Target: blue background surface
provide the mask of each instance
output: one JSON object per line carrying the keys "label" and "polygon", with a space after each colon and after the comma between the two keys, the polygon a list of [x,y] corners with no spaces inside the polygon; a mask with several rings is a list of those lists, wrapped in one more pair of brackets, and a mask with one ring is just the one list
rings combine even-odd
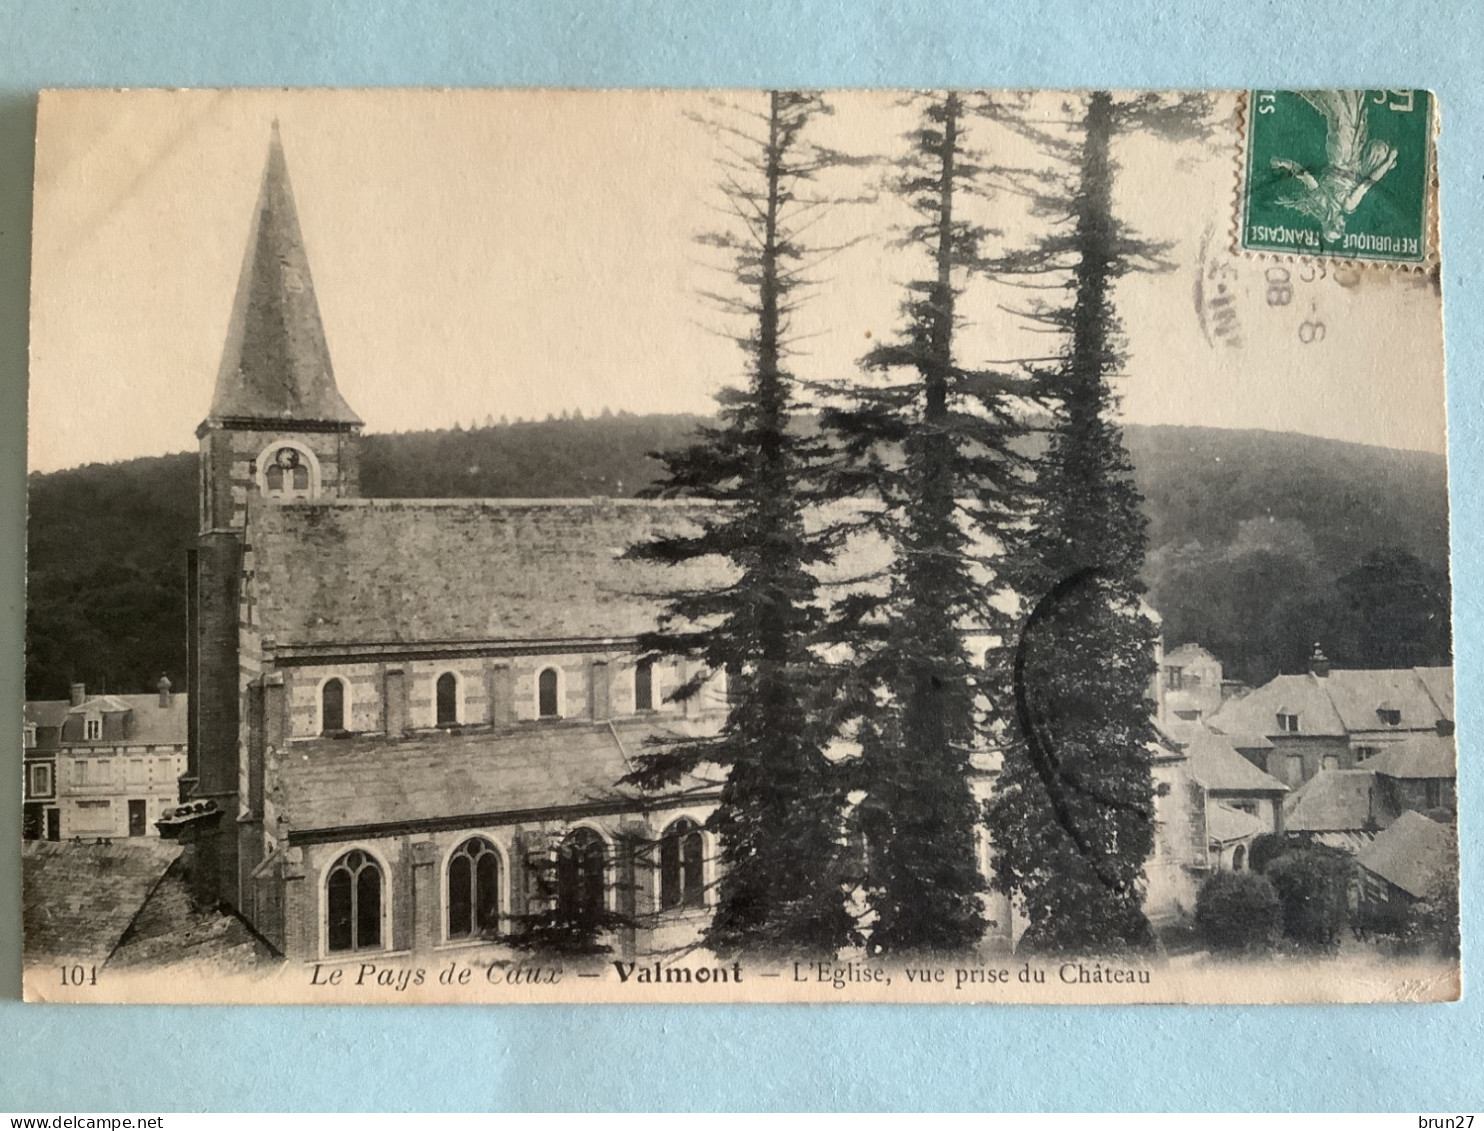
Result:
{"label": "blue background surface", "polygon": [[690,4],[636,1],[298,3],[293,0],[113,0],[94,4],[0,0],[0,698],[4,754],[0,812],[0,1111],[610,1109],[614,1108],[1467,1110],[1484,1100],[1484,1013],[1477,992],[1456,1006],[1308,1008],[788,1007],[718,1008],[150,1008],[23,1006],[19,998],[19,773],[13,752],[20,727],[23,563],[25,339],[34,93],[43,86],[350,85],[1432,87],[1440,96],[1456,633],[1464,829],[1466,971],[1479,967],[1484,920],[1473,891],[1481,871],[1479,743],[1484,717],[1477,677],[1484,659],[1484,509],[1474,488],[1484,470],[1484,401],[1475,384],[1484,352],[1484,134],[1484,87],[1478,79],[1484,5],[1128,1],[1117,4],[900,3],[787,0]]}

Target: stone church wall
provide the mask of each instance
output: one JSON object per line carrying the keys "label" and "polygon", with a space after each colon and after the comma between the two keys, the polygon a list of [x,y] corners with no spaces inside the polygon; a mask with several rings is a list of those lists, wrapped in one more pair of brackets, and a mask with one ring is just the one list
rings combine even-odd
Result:
{"label": "stone church wall", "polygon": [[[606,894],[607,909],[632,917],[637,927],[609,940],[616,953],[648,953],[691,946],[710,918],[708,908],[657,912],[659,877],[655,844],[672,822],[684,816],[701,826],[709,814],[709,806],[693,805],[652,814],[582,817],[515,826],[475,827],[312,844],[286,850],[277,877],[260,880],[260,888],[282,889],[285,907],[275,906],[276,892],[262,891],[258,905],[264,913],[265,933],[276,932],[290,960],[362,962],[391,954],[510,950],[498,941],[447,938],[447,876],[453,852],[474,836],[493,844],[500,862],[500,912],[507,931],[512,917],[526,913],[530,895],[525,856],[536,847],[579,828],[594,829],[605,841],[608,860]],[[357,848],[375,859],[383,870],[383,947],[329,954],[326,941],[327,877],[338,860]],[[713,893],[717,874],[714,838],[705,833],[705,875],[708,893]]]}

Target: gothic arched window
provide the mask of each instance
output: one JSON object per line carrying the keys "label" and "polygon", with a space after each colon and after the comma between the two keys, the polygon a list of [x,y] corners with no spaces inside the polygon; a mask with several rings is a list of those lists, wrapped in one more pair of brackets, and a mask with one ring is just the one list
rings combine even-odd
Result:
{"label": "gothic arched window", "polygon": [[556,669],[549,667],[541,671],[538,678],[538,711],[541,718],[555,718],[559,716],[559,677]]}
{"label": "gothic arched window", "polygon": [[383,949],[382,931],[383,909],[381,867],[369,854],[357,849],[347,853],[337,861],[328,874],[326,887],[327,909],[327,949],[331,952]]}
{"label": "gothic arched window", "polygon": [[1245,846],[1238,844],[1233,852],[1232,861],[1232,871],[1239,872],[1244,870],[1246,863],[1247,851]]}
{"label": "gothic arched window", "polygon": [[441,726],[459,723],[458,710],[458,687],[456,674],[446,671],[436,680],[436,723]]}
{"label": "gothic arched window", "polygon": [[498,929],[499,915],[500,867],[498,853],[490,842],[479,836],[465,842],[456,849],[449,862],[447,878],[448,935],[450,939],[475,937],[495,933]]}
{"label": "gothic arched window", "polygon": [[699,826],[689,818],[680,818],[671,824],[663,835],[660,846],[661,908],[697,907],[704,905],[704,842]]}
{"label": "gothic arched window", "polygon": [[339,677],[332,677],[325,682],[321,690],[321,733],[331,734],[345,730],[345,684]]}
{"label": "gothic arched window", "polygon": [[566,837],[558,850],[557,869],[557,905],[559,917],[569,923],[590,924],[599,918],[604,908],[605,868],[605,847],[601,837],[591,829],[579,828]]}
{"label": "gothic arched window", "polygon": [[647,711],[654,709],[653,690],[653,674],[654,662],[650,659],[642,659],[635,667],[635,711]]}

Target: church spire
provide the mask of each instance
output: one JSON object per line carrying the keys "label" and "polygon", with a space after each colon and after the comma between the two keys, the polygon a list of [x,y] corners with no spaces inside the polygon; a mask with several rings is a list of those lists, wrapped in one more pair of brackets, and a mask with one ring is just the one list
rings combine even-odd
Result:
{"label": "church spire", "polygon": [[336,387],[321,317],[315,296],[278,127],[275,119],[258,200],[253,217],[208,421],[273,421],[351,425],[361,424]]}

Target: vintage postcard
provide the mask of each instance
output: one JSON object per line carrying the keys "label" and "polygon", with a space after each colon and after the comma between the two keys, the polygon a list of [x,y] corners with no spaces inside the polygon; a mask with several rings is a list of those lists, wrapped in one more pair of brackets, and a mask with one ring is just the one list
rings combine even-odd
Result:
{"label": "vintage postcard", "polygon": [[1214,92],[70,91],[42,95],[37,137],[31,330],[28,632],[23,750],[25,994],[46,1001],[427,1003],[774,1001],[1027,1003],[1447,1001],[1460,995],[1456,773],[1434,98],[1421,89]]}

